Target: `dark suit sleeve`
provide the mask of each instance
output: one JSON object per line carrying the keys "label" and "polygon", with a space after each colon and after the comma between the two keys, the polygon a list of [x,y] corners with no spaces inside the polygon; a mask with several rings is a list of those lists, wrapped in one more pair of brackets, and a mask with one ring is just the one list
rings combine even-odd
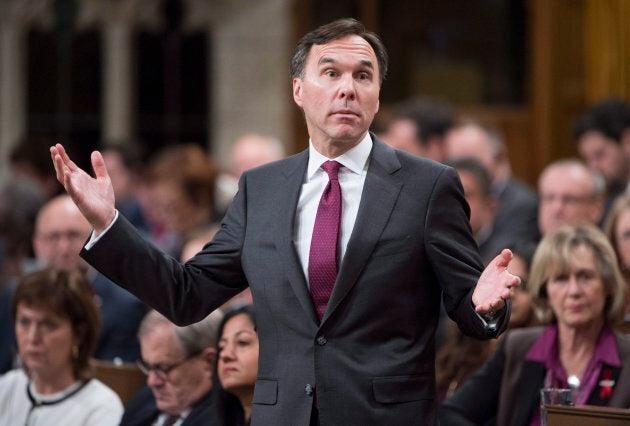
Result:
{"label": "dark suit sleeve", "polygon": [[443,301],[447,312],[465,334],[480,338],[496,337],[505,328],[509,314],[509,309],[504,311],[498,323],[498,327],[490,328],[485,326],[474,310],[472,302],[472,293],[483,268],[477,246],[472,236],[469,221],[469,208],[463,194],[463,190],[456,171],[447,166],[437,179],[431,195],[425,227],[427,234],[426,250],[431,260],[432,267],[443,292]]}
{"label": "dark suit sleeve", "polygon": [[503,344],[501,344],[494,356],[479,369],[476,373],[472,375],[454,395],[443,403],[439,411],[440,424],[466,426],[492,424],[496,416],[498,408],[498,403],[505,360],[505,354]]}
{"label": "dark suit sleeve", "polygon": [[241,251],[245,232],[246,218],[246,187],[244,177],[239,184],[239,190],[214,239],[199,253],[185,264],[165,254],[144,239],[121,214],[115,223],[90,250],[82,249],[81,256],[103,274],[179,325],[183,325],[199,321],[208,314],[247,286],[247,281],[241,266]]}

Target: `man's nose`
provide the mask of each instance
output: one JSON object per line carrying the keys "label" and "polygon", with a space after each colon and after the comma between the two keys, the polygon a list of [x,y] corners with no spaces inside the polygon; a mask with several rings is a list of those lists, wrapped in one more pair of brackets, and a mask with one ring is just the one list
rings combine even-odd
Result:
{"label": "man's nose", "polygon": [[152,388],[156,388],[161,386],[164,382],[155,372],[154,370],[149,370],[147,377],[147,385]]}
{"label": "man's nose", "polygon": [[354,100],[356,94],[355,87],[355,83],[354,79],[352,75],[346,74],[340,80],[340,97],[343,99]]}

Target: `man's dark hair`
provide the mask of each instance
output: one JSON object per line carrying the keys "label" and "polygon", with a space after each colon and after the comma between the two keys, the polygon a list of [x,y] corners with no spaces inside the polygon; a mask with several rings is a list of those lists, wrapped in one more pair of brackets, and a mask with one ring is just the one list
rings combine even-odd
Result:
{"label": "man's dark hair", "polygon": [[386,76],[388,64],[388,56],[385,47],[379,38],[375,33],[367,31],[362,23],[352,18],[344,18],[319,27],[308,33],[299,41],[292,58],[290,71],[292,78],[303,78],[305,63],[312,46],[316,44],[321,45],[351,35],[356,35],[362,38],[368,42],[374,51],[377,59],[379,71],[380,83],[382,84]]}
{"label": "man's dark hair", "polygon": [[478,183],[482,195],[486,197],[491,195],[491,181],[489,171],[477,160],[470,157],[465,157],[452,161],[447,164],[458,171],[464,171],[470,173]]}
{"label": "man's dark hair", "polygon": [[449,103],[440,99],[429,97],[415,97],[406,100],[398,104],[393,110],[392,120],[402,119],[411,120],[416,126],[416,136],[422,145],[426,145],[431,137],[445,137],[446,133],[454,126],[454,113]]}
{"label": "man's dark hair", "polygon": [[619,143],[625,130],[630,128],[630,105],[622,100],[614,98],[609,98],[589,108],[575,123],[573,127],[573,137],[576,142],[585,134],[591,131],[595,131],[601,133],[607,138]]}

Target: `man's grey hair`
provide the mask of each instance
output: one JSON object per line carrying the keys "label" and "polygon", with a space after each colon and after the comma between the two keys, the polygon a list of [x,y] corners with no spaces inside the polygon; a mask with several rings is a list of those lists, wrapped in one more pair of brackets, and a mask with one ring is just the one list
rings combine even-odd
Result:
{"label": "man's grey hair", "polygon": [[138,332],[138,337],[140,338],[148,334],[157,327],[164,324],[168,324],[172,326],[176,337],[186,357],[199,353],[207,348],[215,348],[217,343],[217,334],[219,325],[223,317],[223,313],[217,309],[210,314],[204,319],[199,322],[182,327],[177,326],[164,316],[155,310],[151,310],[144,318],[141,323]]}
{"label": "man's grey hair", "polygon": [[539,177],[539,182],[542,180],[543,176],[551,170],[555,170],[557,169],[569,171],[570,170],[577,170],[583,172],[586,176],[590,177],[591,183],[592,197],[600,198],[604,196],[606,189],[605,178],[598,172],[589,168],[581,161],[575,158],[564,158],[555,161],[546,166],[541,173]]}

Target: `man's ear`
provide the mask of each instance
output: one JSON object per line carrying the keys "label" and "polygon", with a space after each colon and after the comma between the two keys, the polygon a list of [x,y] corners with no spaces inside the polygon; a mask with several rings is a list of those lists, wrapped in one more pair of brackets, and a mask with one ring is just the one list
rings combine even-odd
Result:
{"label": "man's ear", "polygon": [[293,97],[296,104],[300,107],[302,107],[302,80],[298,77],[294,77],[292,82],[293,84]]}
{"label": "man's ear", "polygon": [[208,347],[203,350],[202,351],[200,357],[207,363],[208,367],[209,365],[212,369],[216,360],[216,353],[217,353],[215,348]]}

